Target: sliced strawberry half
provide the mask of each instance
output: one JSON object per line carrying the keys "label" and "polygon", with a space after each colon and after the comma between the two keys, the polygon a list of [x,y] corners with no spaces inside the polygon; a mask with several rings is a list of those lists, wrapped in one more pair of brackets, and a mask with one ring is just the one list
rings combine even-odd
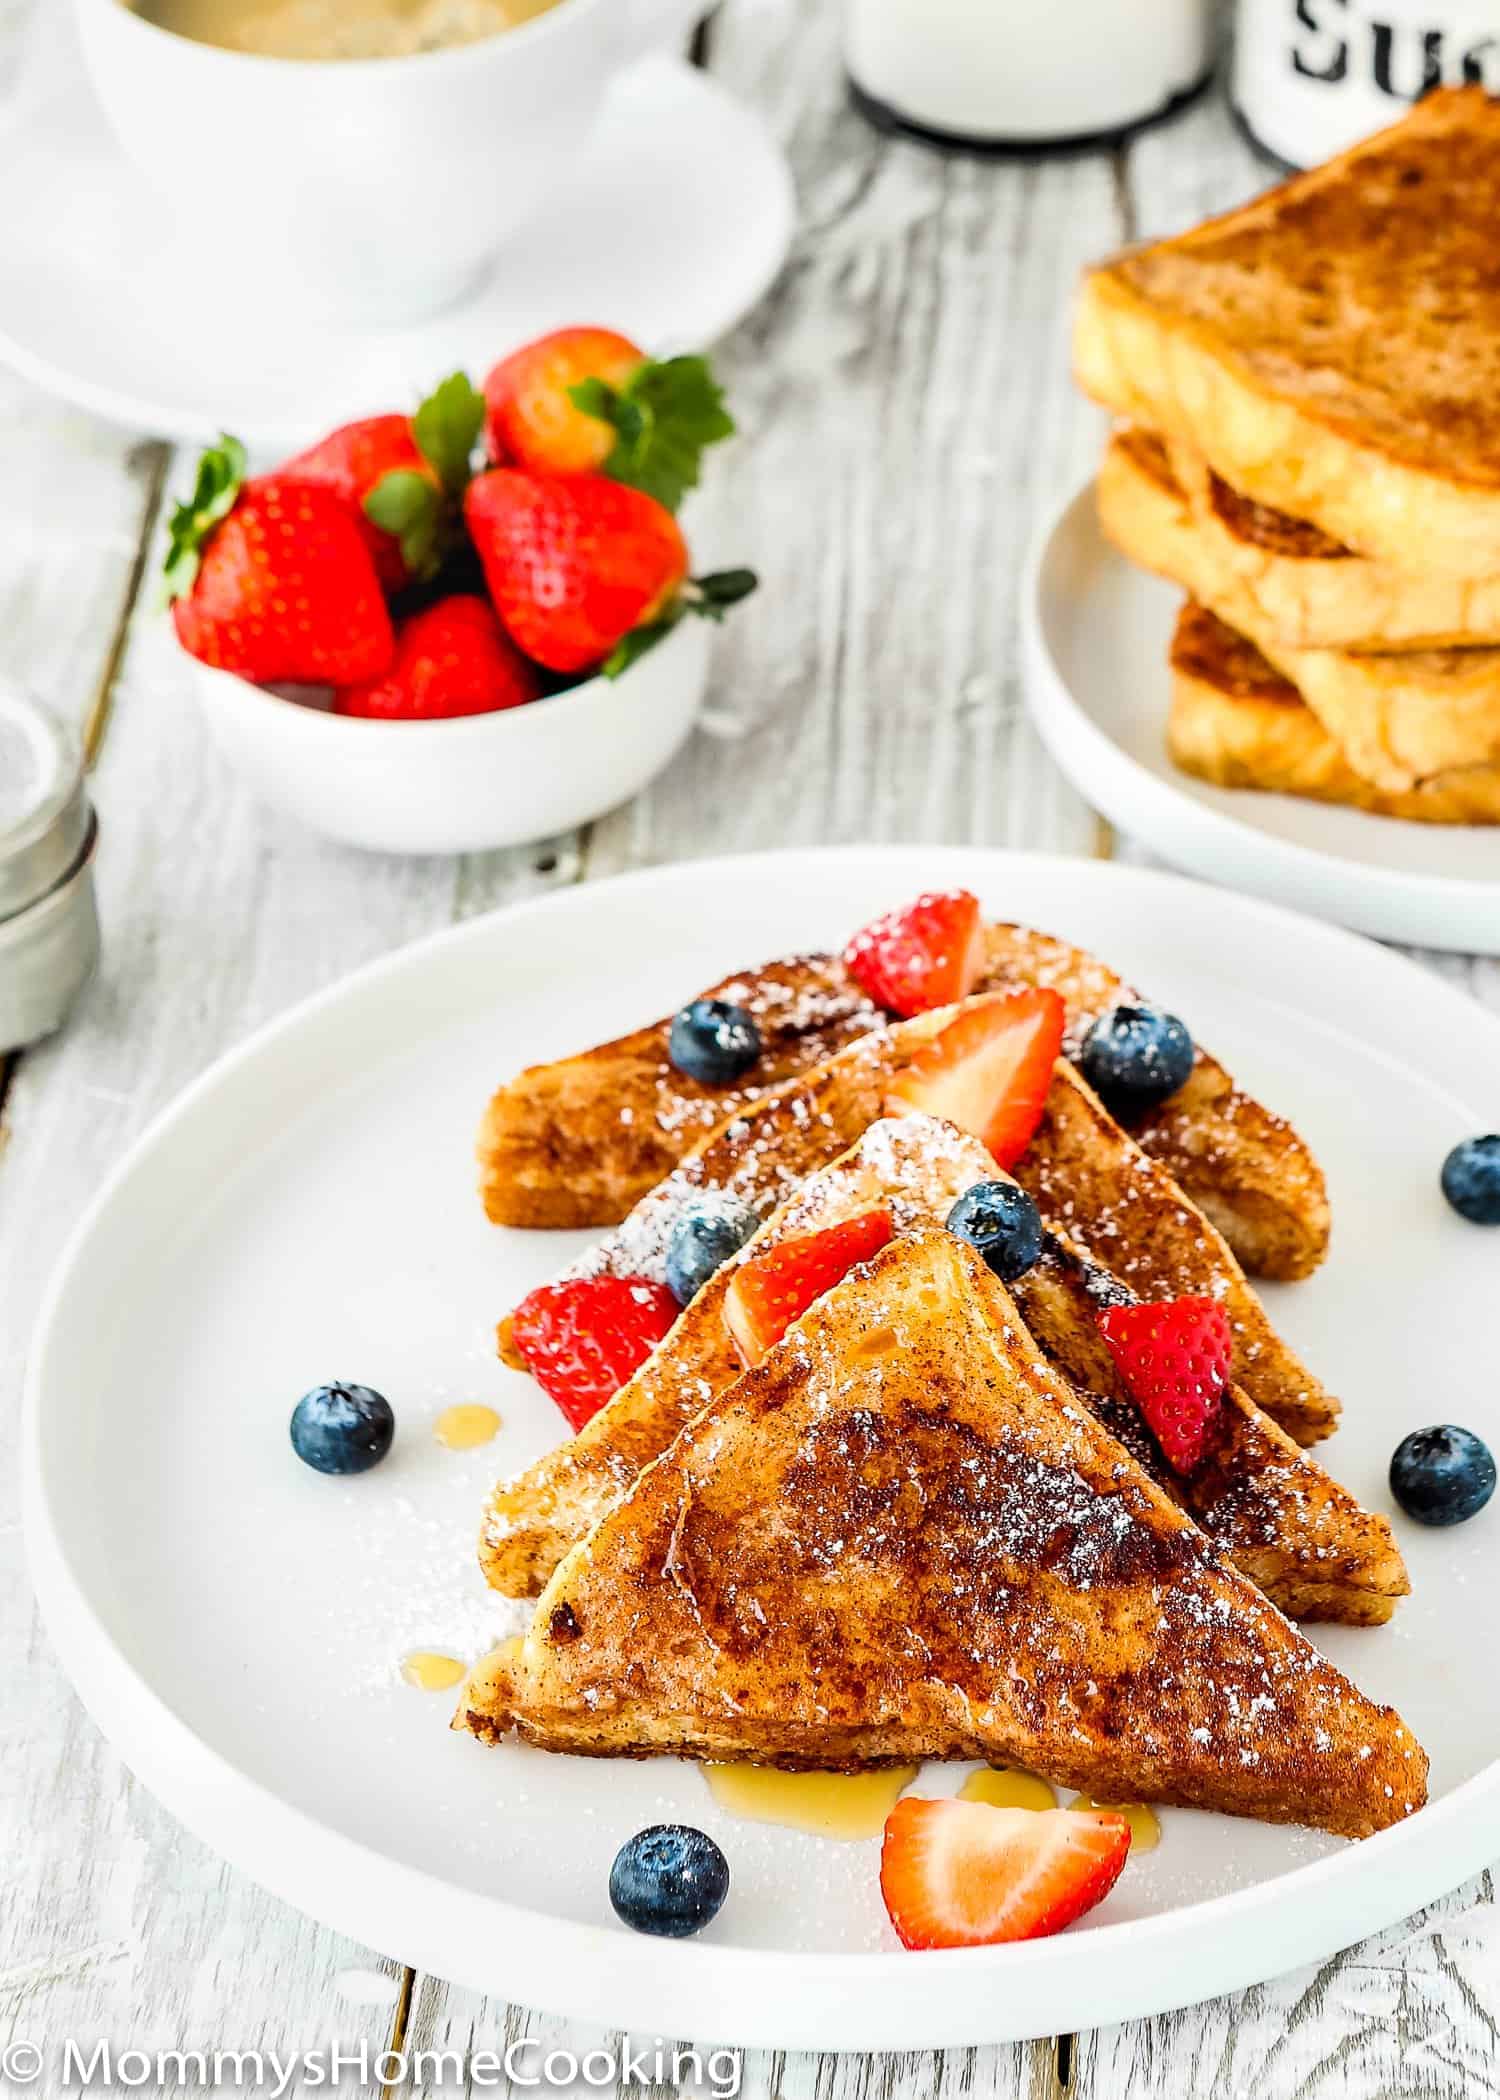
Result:
{"label": "sliced strawberry half", "polygon": [[620,1389],[671,1328],[680,1309],[668,1289],[644,1277],[597,1276],[541,1286],[529,1294],[512,1314],[511,1335],[515,1347],[535,1379],[555,1401],[576,1432]]}
{"label": "sliced strawberry half", "polygon": [[816,1233],[785,1241],[746,1261],[735,1272],[724,1300],[723,1317],[743,1362],[753,1368],[814,1301],[842,1279],[856,1263],[874,1257],[894,1236],[890,1211],[882,1206]]}
{"label": "sliced strawberry half", "polygon": [[843,955],[846,967],[874,1002],[897,1016],[908,1017],[964,999],[981,975],[984,961],[984,937],[979,900],[966,889],[940,893],[923,893],[911,904],[874,920],[851,939]]}
{"label": "sliced strawberry half", "polygon": [[955,1124],[984,1142],[1001,1168],[1010,1169],[1025,1151],[1038,1127],[1062,1042],[1066,1016],[1065,1003],[1053,989],[1034,988],[974,1001],[917,1051],[908,1066],[889,1083],[885,1107],[895,1114],[918,1110]]}
{"label": "sliced strawberry half", "polygon": [[1103,1900],[1121,1874],[1132,1839],[1125,1817],[1108,1811],[1005,1809],[967,1800],[906,1798],[899,1802],[885,1825],[880,1880],[887,1912],[904,1946],[913,1949],[953,1948],[1025,1940],[1057,1933]]}
{"label": "sliced strawberry half", "polygon": [[1099,1312],[1098,1324],[1122,1379],[1173,1468],[1181,1475],[1191,1474],[1201,1462],[1229,1382],[1233,1343],[1229,1319],[1222,1305],[1208,1297],[1185,1297],[1161,1302],[1116,1306]]}

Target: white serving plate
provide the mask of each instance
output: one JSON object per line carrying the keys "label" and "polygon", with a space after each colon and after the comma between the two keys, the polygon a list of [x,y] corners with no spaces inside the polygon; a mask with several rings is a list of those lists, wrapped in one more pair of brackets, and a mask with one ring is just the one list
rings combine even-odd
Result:
{"label": "white serving plate", "polygon": [[546,330],[586,318],[608,322],[659,354],[708,347],[762,298],[785,259],[796,217],[787,163],[757,117],[702,72],[661,56],[631,66],[611,87],[598,130],[557,202],[508,240],[488,281],[460,305],[412,328],[351,331],[307,312],[255,311],[237,284],[210,276],[191,236],[177,231],[113,139],[68,41],[45,57],[35,88],[0,135],[0,178],[8,195],[33,200],[32,208],[0,214],[0,359],[33,382],[109,420],[165,436],[212,443],[227,428],[257,450],[287,451],[358,415],[412,405],[457,364],[477,381],[504,351]]}
{"label": "white serving plate", "polygon": [[1040,534],[1023,582],[1022,623],[1026,692],[1033,719],[1051,754],[1083,795],[1124,831],[1187,871],[1394,941],[1500,955],[1500,827],[1426,825],[1383,818],[1294,797],[1215,788],[1177,770],[1166,755],[1165,733],[1170,697],[1168,646],[1182,593],[1126,561],[1099,530],[1092,482]]}
{"label": "white serving plate", "polygon": [[[869,915],[930,885],[969,884],[987,906],[1083,941],[1184,1015],[1252,1089],[1297,1119],[1326,1165],[1336,1221],[1331,1259],[1311,1282],[1270,1292],[1275,1316],[1348,1405],[1329,1463],[1370,1506],[1386,1510],[1389,1451],[1409,1428],[1455,1418],[1500,1443],[1491,1328],[1499,1237],[1462,1224],[1440,1198],[1437,1169],[1457,1137],[1500,1124],[1500,1030],[1476,1005],[1414,965],[1335,929],[1183,879],[1105,864],[975,850],[864,848],[678,866],[565,892],[461,927],[365,970],[272,1025],[198,1081],[134,1148],[81,1224],[49,1290],[30,1364],[23,1450],[30,1561],[49,1630],[91,1713],[137,1773],[197,1835],[290,1902],[386,1953],[473,1987],[638,2032],[815,2048],[908,2048],[1028,2037],[1142,2015],[1269,1977],[1393,1921],[1500,1854],[1500,1675],[1490,1667],[1498,1515],[1444,1535],[1396,1521],[1416,1590],[1387,1630],[1314,1629],[1318,1643],[1372,1695],[1396,1702],[1433,1755],[1433,1804],[1412,1822],[1362,1844],[1170,1810],[1159,1849],[1132,1862],[1107,1904],[1064,1936],[1015,1948],[914,1955],[897,1948],[878,1901],[876,1842],[838,1843],[727,1817],[690,1764],[563,1760],[517,1746],[488,1751],[447,1731],[449,1701],[400,1684],[395,1665],[415,1645],[475,1656],[514,1625],[517,1610],[482,1590],[471,1543],[487,1485],[557,1440],[561,1422],[541,1392],[494,1359],[493,1320],[583,1240],[490,1229],[473,1195],[472,1132],[490,1087],[527,1061],[568,1053],[672,1007],[735,965],[842,939]],[[688,1944],[637,1938],[613,1921],[605,1890],[611,1857],[626,1834],[667,1816],[713,1831],[733,1866],[731,1899],[708,1933]],[[334,1375],[367,1380],[390,1395],[402,1425],[393,1457],[369,1476],[343,1484],[308,1473],[290,1454],[286,1417],[301,1390]],[[505,1417],[497,1443],[464,1455],[441,1450],[427,1432],[434,1413],[456,1399],[491,1400]],[[919,1785],[951,1791],[961,1769],[932,1766]]]}

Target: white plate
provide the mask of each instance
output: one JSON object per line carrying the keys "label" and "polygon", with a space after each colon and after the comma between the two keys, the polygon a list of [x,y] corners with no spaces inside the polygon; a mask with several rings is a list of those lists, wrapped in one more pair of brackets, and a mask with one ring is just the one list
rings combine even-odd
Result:
{"label": "white plate", "polygon": [[642,61],[613,85],[599,131],[565,196],[508,242],[486,287],[462,305],[409,331],[352,334],[291,314],[260,314],[243,297],[220,297],[115,144],[91,94],[60,54],[47,69],[47,89],[0,138],[0,187],[35,204],[0,215],[0,357],[34,382],[114,421],[186,440],[211,440],[227,427],[256,448],[288,450],[357,415],[412,403],[457,364],[477,380],[506,349],[543,330],[584,318],[609,322],[660,353],[709,346],[762,297],[785,259],[796,215],[787,165],[757,118],[703,73],[666,57]]}
{"label": "white plate", "polygon": [[[1433,1755],[1433,1807],[1363,1846],[1196,1813],[1166,1812],[1161,1847],[1133,1862],[1105,1907],[1065,1936],[1016,1948],[920,1956],[900,1952],[882,1916],[875,1841],[842,1844],[726,1817],[690,1764],[573,1761],[514,1746],[490,1751],[448,1732],[449,1701],[399,1684],[395,1664],[415,1644],[477,1655],[516,1612],[481,1589],[472,1538],[487,1485],[557,1440],[561,1422],[544,1395],[493,1357],[493,1320],[582,1240],[488,1228],[472,1191],[472,1130],[491,1086],[526,1061],[567,1053],[671,1007],[736,964],[845,937],[854,925],[929,883],[973,885],[993,914],[1012,914],[1091,944],[1185,1015],[1259,1094],[1296,1117],[1327,1165],[1336,1219],[1333,1256],[1313,1281],[1274,1293],[1274,1313],[1348,1406],[1329,1461],[1372,1507],[1389,1508],[1384,1468],[1399,1436],[1430,1419],[1458,1418],[1500,1443],[1491,1328],[1498,1241],[1448,1213],[1437,1188],[1438,1163],[1458,1136],[1499,1123],[1500,1032],[1475,1005],[1412,965],[1344,933],[1172,877],[1087,862],[949,849],[867,849],[674,867],[561,894],[463,927],[364,971],[285,1018],[212,1070],[141,1141],[83,1223],[50,1290],[30,1366],[24,1460],[31,1563],[49,1629],[91,1712],[140,1776],[192,1830],[289,1901],[385,1952],[465,1984],[638,2032],[807,2047],[904,2048],[1027,2036],[1137,2016],[1267,1977],[1392,1921],[1500,1853],[1500,1674],[1491,1667],[1497,1514],[1445,1535],[1397,1523],[1416,1589],[1388,1630],[1318,1630],[1317,1641],[1373,1695],[1396,1701]],[[635,1937],[611,1919],[606,1874],[625,1835],[666,1816],[715,1832],[733,1865],[731,1900],[702,1939],[680,1945]],[[290,1454],[286,1416],[301,1390],[332,1375],[368,1380],[393,1398],[402,1432],[385,1466],[347,1484],[310,1474]],[[494,1401],[506,1422],[494,1446],[453,1455],[427,1434],[433,1412],[458,1398]],[[956,1768],[931,1767],[927,1788],[952,1789]]]}
{"label": "white plate", "polygon": [[1500,953],[1500,827],[1447,827],[1397,821],[1294,797],[1218,789],[1178,771],[1166,755],[1165,732],[1170,698],[1168,645],[1182,593],[1125,561],[1099,530],[1092,483],[1075,497],[1040,538],[1023,582],[1022,621],[1027,699],[1036,725],[1053,756],[1082,794],[1116,824],[1168,860],[1192,872],[1388,939],[1467,952]]}

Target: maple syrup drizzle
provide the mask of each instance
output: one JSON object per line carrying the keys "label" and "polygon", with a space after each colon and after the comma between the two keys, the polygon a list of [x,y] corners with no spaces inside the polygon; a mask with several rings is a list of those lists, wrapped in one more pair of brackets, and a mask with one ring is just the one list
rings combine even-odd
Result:
{"label": "maple syrup drizzle", "polygon": [[501,1427],[501,1417],[494,1409],[482,1404],[458,1404],[445,1409],[434,1422],[433,1433],[436,1440],[447,1448],[457,1450],[476,1448],[491,1441]]}
{"label": "maple syrup drizzle", "polygon": [[970,1775],[959,1791],[959,1798],[999,1807],[1042,1811],[1057,1808],[1057,1796],[1052,1786],[1043,1778],[1022,1769],[986,1767]]}
{"label": "maple syrup drizzle", "polygon": [[466,1664],[453,1657],[435,1652],[418,1650],[410,1652],[401,1663],[401,1674],[405,1682],[419,1690],[436,1692],[453,1688],[468,1675]]}
{"label": "maple syrup drizzle", "polygon": [[1161,1824],[1151,1807],[1141,1803],[1121,1804],[1096,1800],[1087,1794],[1079,1794],[1065,1805],[1069,1808],[1081,1810],[1099,1809],[1122,1815],[1130,1826],[1132,1854],[1150,1851],[1161,1841]]}
{"label": "maple syrup drizzle", "polygon": [[747,1820],[772,1823],[833,1839],[856,1840],[880,1836],[897,1799],[919,1770],[914,1765],[850,1774],[823,1772],[794,1773],[743,1764],[705,1764],[702,1769],[714,1798],[727,1812]]}

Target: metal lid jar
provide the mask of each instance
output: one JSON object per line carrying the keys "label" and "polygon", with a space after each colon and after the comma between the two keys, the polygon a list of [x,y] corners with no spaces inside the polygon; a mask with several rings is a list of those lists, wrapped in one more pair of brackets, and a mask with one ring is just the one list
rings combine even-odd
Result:
{"label": "metal lid jar", "polygon": [[98,960],[99,932],[91,866],[98,825],[85,790],[83,754],[78,739],[64,722],[16,689],[0,683],[0,1053],[27,1045],[59,1028]]}

